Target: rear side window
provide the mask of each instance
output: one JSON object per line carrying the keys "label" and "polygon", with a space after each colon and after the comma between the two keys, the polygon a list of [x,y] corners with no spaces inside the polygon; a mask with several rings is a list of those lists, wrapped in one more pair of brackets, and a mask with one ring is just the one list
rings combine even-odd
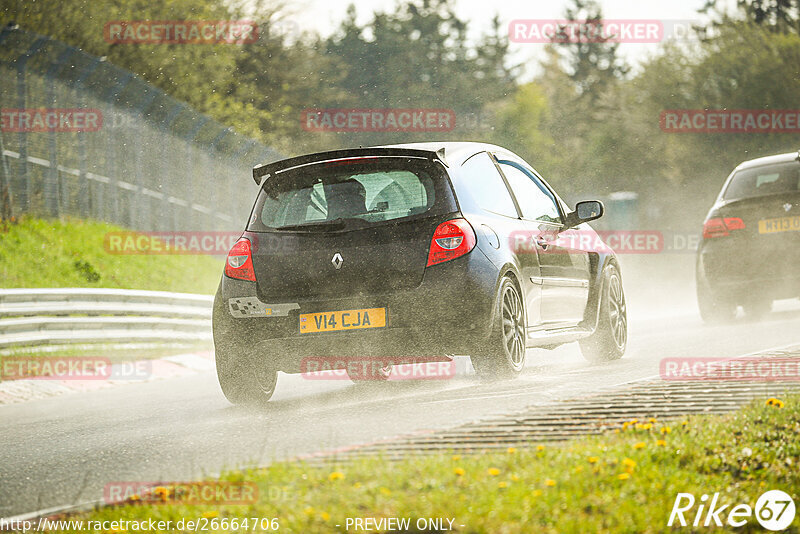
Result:
{"label": "rear side window", "polygon": [[455,185],[459,198],[463,201],[467,196],[472,204],[487,211],[513,218],[517,218],[518,214],[505,182],[496,167],[493,161],[486,151],[473,156],[464,163],[461,168],[460,176]]}
{"label": "rear side window", "polygon": [[254,231],[311,225],[336,221],[358,219],[363,226],[412,217],[430,212],[437,204],[437,185],[441,174],[427,162],[414,162],[388,159],[350,163],[333,162],[310,165],[269,177],[264,183],[255,207],[253,219],[248,229]]}
{"label": "rear side window", "polygon": [[740,170],[734,174],[724,194],[723,199],[735,199],[779,193],[800,191],[800,163],[792,162],[758,167]]}

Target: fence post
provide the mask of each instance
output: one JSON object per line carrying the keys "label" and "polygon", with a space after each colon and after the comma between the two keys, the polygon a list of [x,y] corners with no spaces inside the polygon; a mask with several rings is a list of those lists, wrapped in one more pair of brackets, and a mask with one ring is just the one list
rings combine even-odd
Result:
{"label": "fence post", "polygon": [[188,158],[188,167],[190,171],[189,176],[189,184],[187,198],[189,214],[189,223],[193,229],[197,227],[195,223],[198,217],[195,213],[193,206],[195,203],[195,189],[192,184],[201,183],[205,181],[200,179],[191,172],[194,167],[192,164],[194,160],[192,152],[198,149],[194,143],[195,138],[203,126],[209,121],[209,117],[203,115],[189,131],[185,136],[189,151]]}
{"label": "fence post", "polygon": [[[33,189],[28,170],[27,140],[28,135],[21,127],[18,133],[20,158],[19,158],[20,172],[18,176],[18,182],[20,182],[19,193],[19,199],[20,207],[22,212],[31,212],[31,199],[33,195]],[[16,59],[17,81],[17,107],[20,109],[26,109],[26,69],[27,61],[43,47],[48,38],[38,37],[25,53]]]}
{"label": "fence post", "polygon": [[[43,191],[46,210],[50,217],[59,218],[60,214],[58,198],[61,187],[58,166],[57,144],[55,131],[50,131],[48,138],[50,167],[49,168],[48,177],[44,185]],[[74,53],[75,49],[68,47],[61,53],[48,69],[45,74],[48,96],[48,100],[53,108],[57,107],[58,103],[55,93],[55,76],[58,71],[69,59]]]}

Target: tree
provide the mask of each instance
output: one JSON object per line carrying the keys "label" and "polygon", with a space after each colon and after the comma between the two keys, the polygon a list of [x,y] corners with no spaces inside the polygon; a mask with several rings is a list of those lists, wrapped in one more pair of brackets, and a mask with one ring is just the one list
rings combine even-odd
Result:
{"label": "tree", "polygon": [[560,59],[565,63],[567,72],[580,94],[594,102],[613,81],[622,77],[628,73],[629,68],[617,53],[619,43],[612,41],[613,36],[605,36],[602,30],[604,23],[601,7],[596,0],[572,0],[572,4],[565,9],[565,20],[586,23],[587,28],[593,28],[589,35],[581,35],[571,39],[563,26],[553,38],[552,45],[558,51]]}
{"label": "tree", "polygon": [[736,0],[736,10],[732,15],[719,8],[717,0],[706,0],[706,4],[700,9],[700,13],[710,13],[718,16],[714,23],[718,27],[724,26],[732,21],[739,20],[747,21],[766,28],[772,31],[782,33],[800,33],[800,0]]}

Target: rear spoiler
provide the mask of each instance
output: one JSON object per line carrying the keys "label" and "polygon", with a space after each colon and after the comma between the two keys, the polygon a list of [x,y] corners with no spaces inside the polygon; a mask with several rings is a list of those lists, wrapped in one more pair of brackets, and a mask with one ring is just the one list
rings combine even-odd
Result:
{"label": "rear spoiler", "polygon": [[407,157],[420,158],[440,161],[443,165],[448,166],[444,158],[444,148],[434,151],[416,149],[384,147],[371,148],[345,149],[317,153],[290,158],[267,164],[259,164],[253,168],[253,179],[259,186],[264,178],[291,169],[305,165],[343,159],[370,156],[397,157]]}

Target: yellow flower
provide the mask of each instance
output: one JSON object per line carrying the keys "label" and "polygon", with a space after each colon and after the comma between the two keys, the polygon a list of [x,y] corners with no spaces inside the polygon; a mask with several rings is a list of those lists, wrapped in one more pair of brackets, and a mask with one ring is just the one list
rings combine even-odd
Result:
{"label": "yellow flower", "polygon": [[379,490],[380,493],[386,496],[390,495],[391,493],[391,492],[388,488],[384,487],[380,487]]}
{"label": "yellow flower", "polygon": [[129,497],[129,501],[134,501],[132,502],[140,501],[141,499],[141,498],[138,494],[134,494]]}
{"label": "yellow flower", "polygon": [[599,459],[597,456],[591,456],[586,460],[591,464],[592,464],[596,463]]}
{"label": "yellow flower", "polygon": [[507,453],[510,454],[515,454],[517,451],[518,450],[514,447],[508,447],[507,449]]}
{"label": "yellow flower", "polygon": [[314,508],[309,506],[304,509],[304,513],[307,515],[313,515],[315,512]]}
{"label": "yellow flower", "polygon": [[645,430],[649,430],[651,429],[653,425],[650,423],[642,423],[644,424],[640,424],[636,425],[637,429]]}
{"label": "yellow flower", "polygon": [[452,458],[452,460],[457,461],[461,460],[461,456],[459,455],[454,455]]}
{"label": "yellow flower", "polygon": [[583,470],[583,466],[581,465],[579,465],[574,468],[574,473],[576,473],[577,474],[582,472]]}
{"label": "yellow flower", "polygon": [[627,473],[622,473],[617,475],[617,478],[620,480],[628,480],[626,479],[630,478],[630,474],[626,472]]}
{"label": "yellow flower", "polygon": [[537,445],[536,450],[539,451],[543,451],[545,449],[545,445]]}
{"label": "yellow flower", "polygon": [[622,464],[627,469],[632,469],[636,466],[636,462],[631,459],[627,457],[623,459]]}
{"label": "yellow flower", "polygon": [[168,498],[170,493],[169,489],[165,487],[161,486],[157,486],[153,491],[154,494],[162,500],[160,501],[167,501]]}
{"label": "yellow flower", "polygon": [[622,424],[622,428],[623,430],[627,429],[630,424],[629,422],[625,422]]}
{"label": "yellow flower", "polygon": [[657,421],[655,417],[652,417],[647,420],[651,423],[656,423],[656,421]]}
{"label": "yellow flower", "polygon": [[202,517],[207,518],[212,518],[220,516],[218,511],[207,511],[202,514]]}
{"label": "yellow flower", "polygon": [[355,482],[353,486],[355,489],[359,489],[361,487],[361,483],[359,482]]}
{"label": "yellow flower", "polygon": [[629,421],[630,424],[634,424],[638,423],[638,419],[633,419]]}
{"label": "yellow flower", "polygon": [[326,512],[322,512],[320,515],[323,520],[326,521],[330,520],[330,515]]}
{"label": "yellow flower", "polygon": [[768,406],[772,406],[778,408],[783,408],[784,406],[784,402],[776,398],[769,398],[766,403]]}
{"label": "yellow flower", "polygon": [[502,489],[507,487],[508,486],[507,482],[503,481],[502,481],[498,483],[498,488]]}
{"label": "yellow flower", "polygon": [[613,433],[617,434],[620,433],[620,429],[619,428],[615,428],[614,430],[613,428]]}
{"label": "yellow flower", "polygon": [[491,476],[496,476],[500,474],[500,470],[496,468],[489,468],[487,471],[487,473]]}
{"label": "yellow flower", "polygon": [[341,472],[331,472],[329,476],[329,480],[333,481],[337,480],[342,479],[344,478],[344,474]]}
{"label": "yellow flower", "polygon": [[511,478],[512,481],[519,481],[520,479],[518,475],[514,474],[512,474],[510,478]]}
{"label": "yellow flower", "polygon": [[453,472],[458,476],[464,476],[465,474],[465,470],[462,468],[458,467],[453,470]]}
{"label": "yellow flower", "polygon": [[656,441],[656,445],[658,446],[665,447],[666,445],[666,441],[662,439],[660,439]]}
{"label": "yellow flower", "polygon": [[684,427],[688,426],[688,421],[684,421],[681,423],[682,427]]}
{"label": "yellow flower", "polygon": [[545,482],[546,486],[551,487],[555,486],[556,485],[556,481],[552,479],[546,479]]}
{"label": "yellow flower", "polygon": [[532,494],[534,497],[538,497],[542,495],[543,494],[542,490],[538,489],[535,489],[532,493]]}
{"label": "yellow flower", "polygon": [[643,442],[638,442],[632,446],[636,449],[641,449],[645,447],[645,443]]}
{"label": "yellow flower", "polygon": [[660,429],[660,433],[663,435],[665,435],[671,433],[671,429],[669,426],[665,426]]}

